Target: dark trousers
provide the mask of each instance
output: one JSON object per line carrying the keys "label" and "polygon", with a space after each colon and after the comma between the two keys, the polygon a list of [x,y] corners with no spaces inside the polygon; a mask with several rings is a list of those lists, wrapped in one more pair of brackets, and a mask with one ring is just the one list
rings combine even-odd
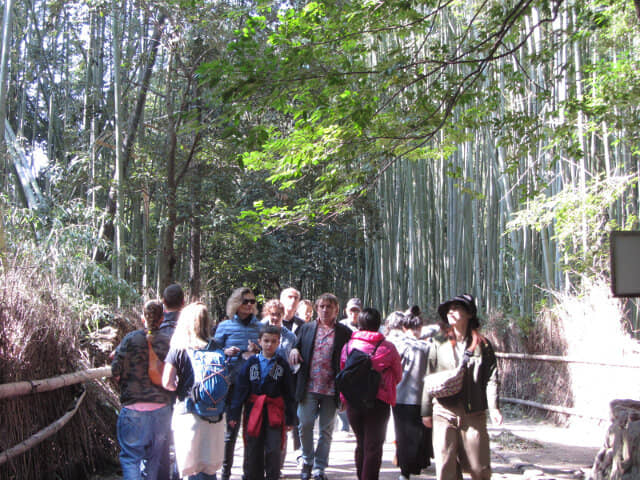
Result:
{"label": "dark trousers", "polygon": [[398,465],[403,476],[408,477],[412,474],[420,474],[421,470],[430,465],[430,459],[433,455],[432,438],[432,433],[431,429],[425,427],[422,422],[421,411],[420,405],[397,404],[393,409],[396,444],[396,454]]}
{"label": "dark trousers", "polygon": [[[229,480],[234,459],[234,454],[236,442],[241,422],[238,421],[234,427],[229,426],[229,418],[227,413],[226,418],[226,426],[224,440],[224,453],[222,469],[222,480]],[[232,398],[235,386],[232,384],[229,388],[227,395],[228,400]]]}
{"label": "dark trousers", "polygon": [[[278,480],[280,475],[281,467],[281,446],[283,438],[283,427],[273,427],[269,426],[266,406],[263,416],[262,428],[259,437],[252,437],[245,433],[244,437],[245,445],[244,460],[243,464],[244,480]],[[245,417],[245,426],[249,420]]]}
{"label": "dark trousers", "polygon": [[352,408],[347,405],[347,415],[349,422],[356,437],[356,441],[355,460],[357,472],[357,478],[360,480],[378,480],[382,457],[383,446],[386,435],[386,430],[390,414],[390,405],[377,399],[375,405],[371,408],[361,410]]}

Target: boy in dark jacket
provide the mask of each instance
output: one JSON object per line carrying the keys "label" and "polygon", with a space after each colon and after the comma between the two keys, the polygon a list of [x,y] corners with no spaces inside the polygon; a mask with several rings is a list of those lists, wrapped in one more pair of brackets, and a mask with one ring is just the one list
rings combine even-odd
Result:
{"label": "boy in dark jacket", "polygon": [[239,422],[243,404],[245,405],[244,432],[245,445],[243,470],[245,480],[279,480],[281,466],[280,455],[282,442],[286,441],[286,431],[291,429],[294,424],[295,412],[293,377],[288,362],[276,353],[280,342],[280,328],[272,325],[267,325],[260,331],[259,342],[262,352],[249,358],[239,373],[229,412],[229,423],[233,428]]}

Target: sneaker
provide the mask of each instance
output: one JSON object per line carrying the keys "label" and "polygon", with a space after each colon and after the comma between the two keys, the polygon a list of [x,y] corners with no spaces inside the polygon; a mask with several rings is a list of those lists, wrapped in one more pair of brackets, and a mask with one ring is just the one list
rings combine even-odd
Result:
{"label": "sneaker", "polygon": [[300,480],[309,480],[311,479],[312,465],[308,465],[304,464],[303,463],[300,476]]}
{"label": "sneaker", "polygon": [[314,474],[313,480],[327,480],[327,478],[325,474],[323,473],[319,473],[315,475]]}

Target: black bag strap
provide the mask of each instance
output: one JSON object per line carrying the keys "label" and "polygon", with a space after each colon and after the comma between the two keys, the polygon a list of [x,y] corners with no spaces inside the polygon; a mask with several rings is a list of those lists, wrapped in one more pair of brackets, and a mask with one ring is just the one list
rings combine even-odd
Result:
{"label": "black bag strap", "polygon": [[377,343],[373,351],[371,352],[370,357],[373,357],[378,348],[384,340],[384,338]]}
{"label": "black bag strap", "polygon": [[[370,358],[374,355],[380,345],[384,340],[384,338],[383,338],[376,344],[373,351],[369,354],[368,354]],[[347,358],[350,353],[351,353],[352,349],[349,348],[352,347],[352,343],[353,339],[350,339],[347,345]]]}

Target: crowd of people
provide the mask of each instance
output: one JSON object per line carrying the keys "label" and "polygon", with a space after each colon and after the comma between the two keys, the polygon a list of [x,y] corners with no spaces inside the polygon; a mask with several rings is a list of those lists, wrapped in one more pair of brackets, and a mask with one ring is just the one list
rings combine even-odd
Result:
{"label": "crowd of people", "polygon": [[[142,311],[144,329],[128,333],[113,354],[112,372],[120,388],[121,408],[116,429],[124,480],[139,479],[230,479],[237,439],[241,428],[244,447],[243,480],[279,480],[286,455],[289,431],[300,470],[300,480],[325,480],[336,418],[341,417],[343,429],[352,431],[356,441],[354,460],[358,480],[378,480],[389,419],[393,416],[399,480],[407,480],[434,462],[437,480],[460,480],[467,471],[473,480],[488,480],[491,476],[487,413],[493,422],[503,422],[498,406],[498,365],[490,342],[480,334],[475,298],[464,293],[438,305],[439,322],[425,326],[419,307],[393,312],[383,321],[380,312],[354,297],[345,303],[343,320],[339,320],[341,309],[337,296],[324,292],[313,304],[292,287],[282,291],[279,298],[265,301],[259,314],[258,300],[253,290],[244,286],[233,291],[226,304],[226,319],[215,325],[205,303],[195,302],[185,305],[184,292],[176,283],[163,290],[162,301],[149,300]],[[345,379],[352,368],[355,374],[368,374],[374,389],[367,402],[344,389]],[[195,354],[219,360],[209,362],[220,368],[205,378]],[[213,406],[207,415],[193,406],[206,395]],[[160,381],[154,378],[152,365],[156,360],[164,363]],[[205,381],[222,392],[220,398],[201,389]]]}

